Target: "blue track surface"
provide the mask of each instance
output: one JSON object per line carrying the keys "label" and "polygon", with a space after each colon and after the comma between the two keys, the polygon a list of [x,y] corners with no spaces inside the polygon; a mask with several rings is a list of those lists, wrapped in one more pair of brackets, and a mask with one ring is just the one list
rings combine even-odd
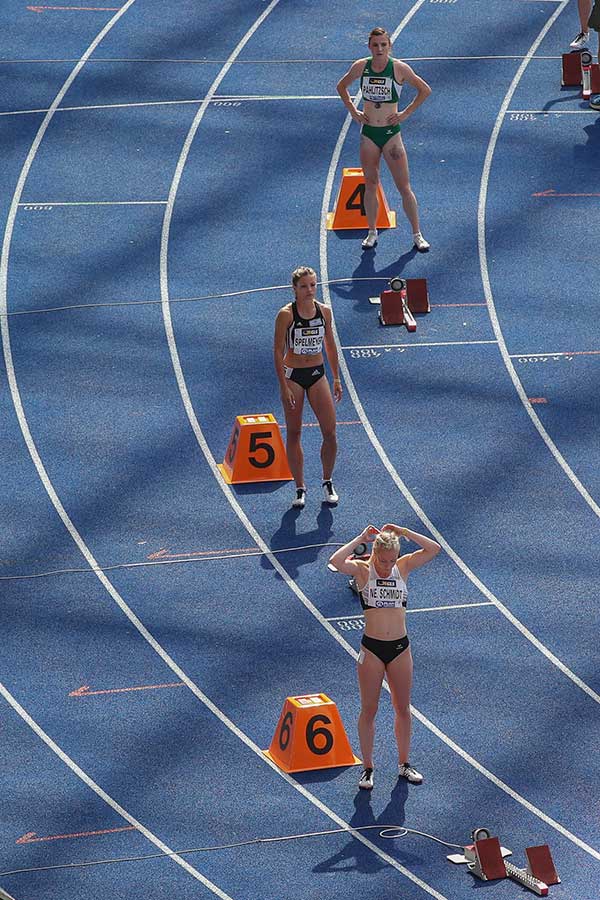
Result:
{"label": "blue track surface", "polygon": [[[375,828],[252,845],[253,839],[400,824],[463,846],[475,826],[487,826],[524,866],[524,847],[548,843],[563,883],[549,889],[554,900],[600,900],[598,604],[597,600],[600,481],[597,296],[593,268],[599,233],[597,174],[600,120],[573,88],[560,88],[560,57],[578,27],[574,0],[381,1],[376,14],[357,3],[276,0],[209,4],[159,0],[31,6],[13,1],[0,11],[5,50],[0,62],[1,217],[0,316],[4,356],[0,396],[2,492],[0,708],[4,800],[0,826],[0,888],[13,900],[79,900],[219,897],[232,900],[322,900],[323,896],[463,900],[481,889],[488,900],[525,896],[514,882],[479,882],[444,858],[451,849],[414,833],[389,841]],[[357,790],[356,767],[284,775],[265,759],[285,697],[323,691],[336,701],[355,752],[358,709],[355,663],[362,625],[357,599],[325,565],[333,549],[367,524],[391,520],[434,535],[445,551],[411,585],[409,628],[415,658],[413,760],[426,777],[420,789],[396,782],[392,708],[385,693],[378,714],[376,787],[371,796]],[[273,317],[290,296],[289,272],[302,262],[317,267],[335,321],[346,391],[339,410],[338,508],[319,504],[319,432],[307,408],[303,438],[309,494],[305,511],[291,511],[288,482],[226,487],[218,471],[236,415],[271,411],[283,420],[271,359]],[[362,253],[359,232],[326,232],[322,215],[333,208],[343,167],[358,165],[358,128],[349,129],[334,86],[378,22],[398,33],[394,50],[433,86],[432,98],[402,128],[430,254],[418,256],[387,169],[381,181],[399,226],[382,233],[375,252]],[[415,333],[380,326],[369,299],[397,274],[427,278],[432,306]]]}

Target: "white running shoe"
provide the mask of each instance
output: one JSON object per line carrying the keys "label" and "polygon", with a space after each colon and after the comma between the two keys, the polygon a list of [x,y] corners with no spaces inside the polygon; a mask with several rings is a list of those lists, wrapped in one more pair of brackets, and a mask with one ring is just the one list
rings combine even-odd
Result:
{"label": "white running shoe", "polygon": [[365,768],[360,779],[358,784],[359,788],[367,790],[372,790],[374,785],[373,768]]}
{"label": "white running shoe", "polygon": [[399,777],[404,777],[410,784],[421,784],[423,781],[423,775],[416,770],[407,762],[399,765]]}
{"label": "white running shoe", "polygon": [[336,492],[331,480],[324,480],[322,484],[323,489],[323,493],[325,502],[331,505],[335,505],[339,502],[339,498]]}
{"label": "white running shoe", "polygon": [[588,31],[583,31],[578,34],[570,44],[570,48],[573,50],[581,50],[587,47],[589,43],[590,36]]}
{"label": "white running shoe", "polygon": [[414,245],[418,252],[428,252],[430,248],[430,244],[424,238],[420,232],[416,232],[413,236]]}
{"label": "white running shoe", "polygon": [[376,229],[374,230],[369,230],[368,234],[363,240],[361,245],[363,250],[370,249],[374,248],[377,243],[378,239],[378,233]]}
{"label": "white running shoe", "polygon": [[296,489],[296,495],[292,503],[292,507],[295,508],[300,509],[304,508],[306,499],[306,489],[303,487]]}
{"label": "white running shoe", "polygon": [[589,104],[589,108],[596,110],[600,110],[600,94],[595,94],[590,97]]}

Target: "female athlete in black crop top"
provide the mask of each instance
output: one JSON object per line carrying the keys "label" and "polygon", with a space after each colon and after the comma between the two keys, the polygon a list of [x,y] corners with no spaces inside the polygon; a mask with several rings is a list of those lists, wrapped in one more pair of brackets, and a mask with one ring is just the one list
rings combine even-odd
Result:
{"label": "female athlete in black crop top", "polygon": [[[276,318],[274,342],[274,359],[287,426],[286,447],[289,466],[296,483],[296,493],[291,506],[301,509],[305,506],[306,490],[304,478],[304,461],[301,443],[303,404],[306,395],[319,423],[322,434],[321,456],[323,479],[323,494],[325,502],[334,506],[339,499],[332,483],[333,470],[337,453],[335,401],[340,401],[343,387],[339,378],[337,350],[332,332],[331,310],[315,300],[317,280],[315,271],[309,267],[300,267],[291,274],[295,300],[280,309]],[[325,374],[323,348],[333,375],[333,397]]]}

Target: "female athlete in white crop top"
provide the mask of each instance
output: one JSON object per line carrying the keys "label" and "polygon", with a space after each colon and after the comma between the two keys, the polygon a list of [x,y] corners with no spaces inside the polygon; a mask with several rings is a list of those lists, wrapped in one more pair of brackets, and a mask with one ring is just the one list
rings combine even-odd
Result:
{"label": "female athlete in white crop top", "polygon": [[[330,557],[330,564],[341,573],[353,576],[360,594],[365,620],[365,627],[358,659],[358,677],[361,700],[361,710],[358,723],[359,738],[364,768],[359,786],[368,789],[373,788],[373,749],[375,720],[384,674],[388,682],[395,713],[394,728],[398,751],[399,775],[412,783],[421,783],[424,777],[409,764],[411,725],[410,700],[413,665],[406,628],[407,579],[411,572],[432,560],[440,550],[440,545],[432,539],[403,527],[388,523],[379,531],[373,526],[368,526],[362,533],[339,549]],[[349,558],[356,544],[374,542],[369,560]],[[415,552],[399,555],[401,536],[413,542],[420,548]]]}
{"label": "female athlete in white crop top", "polygon": [[[300,267],[291,274],[295,300],[279,310],[275,324],[274,347],[274,360],[287,427],[286,446],[288,461],[297,488],[292,506],[301,510],[305,505],[306,489],[304,478],[304,461],[301,443],[303,404],[306,395],[318,421],[322,435],[321,457],[323,478],[323,494],[325,502],[331,505],[337,504],[339,498],[333,486],[332,477],[337,451],[335,402],[340,401],[342,394],[342,385],[339,376],[338,354],[332,331],[331,310],[316,301],[317,276],[311,267]],[[333,375],[333,396],[325,375],[323,346]]]}

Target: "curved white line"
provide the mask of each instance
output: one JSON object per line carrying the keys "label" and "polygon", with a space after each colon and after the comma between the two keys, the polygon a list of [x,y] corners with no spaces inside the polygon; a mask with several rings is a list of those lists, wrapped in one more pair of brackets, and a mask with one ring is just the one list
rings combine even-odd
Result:
{"label": "curved white line", "polygon": [[[61,90],[39,130],[20,177],[8,218],[1,263],[2,279],[0,283],[0,309],[5,315],[0,317],[0,323],[4,322],[3,345],[11,395],[21,430],[38,475],[66,529],[105,589],[140,634],[164,662],[206,707],[241,741],[275,772],[319,810],[383,860],[437,900],[447,899],[350,826],[316,797],[264,756],[263,751],[226,716],[212,702],[175,662],[155,639],[129,607],[103,572],[64,508],[48,476],[32,436],[23,408],[14,368],[7,316],[7,276],[10,245],[18,203],[31,165],[54,110],[76,75],[107,31],[108,25],[92,44]],[[232,899],[175,853],[127,813],[87,776],[36,723],[1,684],[0,692],[21,717],[78,776],[155,845],[223,900]],[[222,77],[249,38],[280,0],[273,0],[237,47],[225,68]],[[176,191],[171,190],[169,208],[164,220],[170,222]],[[129,0],[109,24],[114,23],[135,0]],[[166,248],[163,262],[161,253],[161,279],[166,276]],[[184,146],[184,153],[189,152],[190,140]],[[169,313],[168,296],[163,303]],[[168,225],[166,239],[161,246],[168,245]],[[273,559],[271,552],[265,547],[267,554]],[[183,167],[178,165],[179,178]],[[202,116],[198,115],[196,129]],[[215,463],[214,471],[219,474]]]}
{"label": "curved white line", "polygon": [[2,683],[0,683],[0,694],[31,729],[85,785],[98,795],[102,800],[160,850],[172,858],[197,880],[200,881],[222,900],[233,900],[228,895],[202,875],[181,857],[176,854],[166,845],[136,819],[106,792],[76,763],[61,748],[41,727],[27,712]]}
{"label": "curved white line", "polygon": [[[359,656],[315,606],[281,565],[246,515],[229,486],[224,481],[197,419],[180,361],[170,313],[167,268],[167,257],[172,210],[168,206],[165,215],[165,224],[161,246],[161,293],[163,297],[163,315],[168,344],[176,379],[187,416],[199,446],[220,488],[240,521],[287,586],[322,626],[354,660]],[[411,706],[412,713],[425,727],[486,778],[527,810],[594,858],[600,861],[600,853],[516,792],[481,764],[439,729],[417,709]],[[436,533],[396,473],[375,436],[353,387],[345,361],[340,353],[340,360],[358,412],[376,449],[401,490],[433,533]],[[321,260],[322,272],[327,269],[326,242],[327,234],[325,223],[335,170],[343,141],[351,120],[348,116],[335,149],[323,199],[321,242]],[[418,0],[394,32],[393,39],[426,0]],[[413,882],[416,878],[407,870],[401,869]],[[481,585],[482,592],[491,599],[492,595]],[[452,555],[451,549],[442,538],[441,542]],[[502,610],[502,606],[495,598],[491,601]],[[174,203],[176,197],[173,192],[170,202]],[[380,856],[380,850],[373,846],[374,851]],[[421,885],[430,893],[428,886]],[[339,340],[336,332],[336,340],[339,347]],[[292,785],[300,789],[295,781]],[[327,279],[323,277],[324,287]],[[222,714],[215,712],[221,719]],[[386,681],[384,687],[389,690]]]}
{"label": "curved white line", "polygon": [[[72,71],[54,100],[35,137],[20,174],[8,214],[0,261],[0,325],[8,381],[15,410],[26,445],[39,476],[54,506],[67,530],[92,569],[98,568],[95,560],[67,514],[51,483],[33,440],[24,411],[15,373],[9,334],[7,279],[11,241],[20,199],[32,164],[45,133],[60,102],[88,59],[109,31],[133,4],[136,0],[127,0],[119,11],[105,26],[90,45]],[[21,717],[76,774],[114,809],[135,827],[152,843],[164,852],[173,853],[161,840],[138,822],[87,776],[33,721],[2,685],[1,693]],[[232,899],[182,858],[174,854],[172,859],[188,873],[223,900]],[[96,572],[97,576],[109,592],[116,593],[102,572]]]}
{"label": "curved white line", "polygon": [[[199,445],[225,495],[249,533],[287,584],[319,620],[332,636],[354,656],[352,649],[300,591],[250,522],[222,479],[216,463],[206,442],[195,414],[179,358],[170,311],[168,277],[168,251],[172,216],[181,178],[193,140],[212,97],[242,49],[279,0],[273,0],[242,39],[234,50],[208,91],[205,100],[195,116],[183,146],[172,183],[164,216],[161,240],[160,267],[160,284],[164,325],[173,367],[185,410]],[[438,892],[361,835],[356,834],[357,839],[388,863],[432,896],[444,899]],[[278,769],[273,767],[295,788],[343,828],[350,827],[294,780]],[[260,754],[260,750],[230,722],[229,727],[252,749]],[[210,704],[211,710],[223,721],[229,722],[223,714]]]}
{"label": "curved white line", "polygon": [[[21,429],[39,476],[51,500],[72,538],[109,594],[144,638],[169,667],[220,721],[292,786],[340,826],[351,831],[351,827],[301,786],[266,759],[259,748],[230,721],[187,676],[156,641],[123,600],[99,567],[63,507],[49,479],[31,435],[24,413],[15,376],[8,333],[3,332],[3,346],[8,352],[6,359],[12,396]],[[180,365],[172,329],[168,300],[168,288],[165,282],[166,294],[163,299],[163,311],[167,333],[170,338],[170,348],[184,403],[191,425],[214,475],[228,500],[247,529],[270,560],[273,567],[309,610],[352,657],[356,658],[356,652],[334,630],[283,569],[247,518],[228,487],[223,483],[215,461],[205,441],[194,413]],[[600,854],[516,793],[459,747],[416,710],[412,710],[419,720],[464,759],[515,800],[589,854],[600,860]],[[411,873],[361,835],[353,833],[354,837],[432,896],[445,900],[443,896]],[[0,302],[6,308],[6,279],[4,279]],[[8,255],[3,250],[2,264],[7,266]],[[206,884],[206,880],[197,872],[198,877]],[[419,0],[418,7],[425,0]]]}
{"label": "curved white line", "polygon": [[481,179],[478,212],[478,242],[482,282],[491,322],[498,344],[503,361],[518,395],[531,421],[553,457],[568,478],[596,516],[600,517],[600,508],[569,465],[548,433],[533,408],[509,354],[496,310],[488,270],[486,240],[485,236],[487,195],[492,162],[503,120],[516,89],[528,65],[540,44],[570,0],[562,0],[534,42],[517,71],[501,105],[490,139],[486,155]]}
{"label": "curved white line", "polygon": [[[358,396],[343,354],[332,308],[332,325],[335,338],[339,351],[339,362],[350,396],[367,435],[388,473],[412,509],[456,565],[473,584],[531,644],[551,662],[556,668],[594,701],[600,705],[600,695],[589,686],[556,656],[496,597],[468,566],[445,539],[426,514],[402,480],[377,437]],[[324,302],[331,307],[331,298],[329,287],[326,220],[333,190],[334,179],[344,141],[352,120],[349,114],[345,121],[333,153],[324,191],[321,214],[320,263]],[[391,37],[394,39],[404,25],[405,19]],[[549,21],[552,22],[559,13],[555,12]],[[531,416],[535,415],[530,406]],[[569,0],[563,0],[563,5]],[[508,100],[513,95],[509,93]]]}

